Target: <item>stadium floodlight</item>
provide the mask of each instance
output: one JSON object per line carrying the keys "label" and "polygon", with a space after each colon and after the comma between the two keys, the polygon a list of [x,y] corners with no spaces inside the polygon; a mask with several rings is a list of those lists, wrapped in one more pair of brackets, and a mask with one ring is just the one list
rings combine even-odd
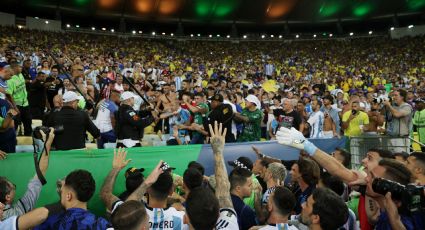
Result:
{"label": "stadium floodlight", "polygon": [[162,35],[165,35],[165,32],[163,32]]}
{"label": "stadium floodlight", "polygon": [[174,34],[172,33],[169,35],[174,36]]}
{"label": "stadium floodlight", "polygon": [[247,37],[247,35],[243,35],[243,38],[246,39]]}
{"label": "stadium floodlight", "polygon": [[410,29],[414,27],[414,25],[409,25],[408,28]]}
{"label": "stadium floodlight", "polygon": [[195,35],[191,34],[190,37],[193,37]]}
{"label": "stadium floodlight", "polygon": [[35,19],[39,19],[39,17],[34,17]]}
{"label": "stadium floodlight", "polygon": [[102,31],[106,31],[106,27],[105,29],[103,26]]}
{"label": "stadium floodlight", "polygon": [[134,30],[133,29],[132,34],[136,34],[136,31]]}
{"label": "stadium floodlight", "polygon": [[392,31],[396,28],[393,27],[391,27],[390,30]]}
{"label": "stadium floodlight", "polygon": [[352,36],[355,34],[352,32],[351,31],[349,35]]}
{"label": "stadium floodlight", "polygon": [[279,38],[282,38],[282,35],[279,35]]}
{"label": "stadium floodlight", "polygon": [[90,28],[94,31],[95,29],[95,27]]}
{"label": "stadium floodlight", "polygon": [[49,21],[47,20],[46,19],[45,24],[49,24]]}
{"label": "stadium floodlight", "polygon": [[72,26],[69,24],[67,24],[66,27],[69,28]]}
{"label": "stadium floodlight", "polygon": [[271,35],[271,38],[274,38],[274,35]]}
{"label": "stadium floodlight", "polygon": [[299,35],[297,33],[296,38],[299,38]]}
{"label": "stadium floodlight", "polygon": [[152,32],[152,36],[155,36],[157,34],[154,32]]}
{"label": "stadium floodlight", "polygon": [[21,29],[22,29],[22,25],[18,25],[18,28]]}
{"label": "stadium floodlight", "polygon": [[265,35],[262,35],[261,38],[264,39],[265,37]]}
{"label": "stadium floodlight", "polygon": [[76,28],[79,28],[81,26],[77,25],[76,24]]}
{"label": "stadium floodlight", "polygon": [[230,35],[225,36],[228,38],[230,38]]}
{"label": "stadium floodlight", "polygon": [[373,34],[373,31],[369,31],[369,35]]}
{"label": "stadium floodlight", "polygon": [[217,37],[220,37],[219,33],[218,35],[217,33]]}
{"label": "stadium floodlight", "polygon": [[202,35],[198,34],[196,35],[199,37]]}
{"label": "stadium floodlight", "polygon": [[332,32],[330,35],[329,33],[329,37],[333,37],[333,36]]}
{"label": "stadium floodlight", "polygon": [[312,36],[315,38],[318,36],[315,34]]}
{"label": "stadium floodlight", "polygon": [[210,33],[209,38],[212,38],[212,35]]}
{"label": "stadium floodlight", "polygon": [[113,33],[116,31],[113,29],[109,30]]}
{"label": "stadium floodlight", "polygon": [[142,31],[138,31],[139,34],[142,34],[144,32]]}

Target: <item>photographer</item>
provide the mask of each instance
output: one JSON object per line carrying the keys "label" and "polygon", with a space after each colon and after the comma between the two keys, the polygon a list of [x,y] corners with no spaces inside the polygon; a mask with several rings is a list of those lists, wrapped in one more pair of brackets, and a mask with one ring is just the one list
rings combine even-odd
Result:
{"label": "photographer", "polygon": [[[408,137],[412,126],[412,107],[406,102],[407,98],[407,93],[404,89],[399,89],[393,93],[393,99],[394,105],[392,105],[390,100],[386,100],[382,103],[385,107],[386,113],[386,123],[387,121],[386,129],[386,133],[391,136],[402,137]],[[409,139],[395,139],[391,140],[391,144],[395,147],[404,147],[402,148],[395,148],[394,151],[406,151],[406,148],[409,149],[410,143]]]}
{"label": "photographer", "polygon": [[401,186],[405,186],[410,182],[411,174],[407,168],[402,164],[394,160],[386,159],[382,159],[377,166],[368,173],[367,181],[366,194],[379,204],[379,209],[377,206],[374,213],[368,213],[369,220],[376,221],[375,229],[415,229],[413,222],[406,207],[410,205],[401,201],[409,199],[408,194],[404,194],[401,190],[405,190],[405,187],[401,188]]}
{"label": "photographer", "polygon": [[45,144],[45,148],[38,163],[35,167],[39,167],[39,171],[41,175],[36,174],[30,181],[27,186],[28,187],[23,197],[21,197],[16,203],[14,200],[16,193],[16,185],[11,182],[5,177],[0,177],[0,202],[5,204],[3,219],[13,216],[18,216],[30,211],[34,208],[40,194],[44,179],[49,163],[49,158],[50,148],[55,136],[54,129],[51,128],[46,139],[46,134],[41,131],[40,133]]}

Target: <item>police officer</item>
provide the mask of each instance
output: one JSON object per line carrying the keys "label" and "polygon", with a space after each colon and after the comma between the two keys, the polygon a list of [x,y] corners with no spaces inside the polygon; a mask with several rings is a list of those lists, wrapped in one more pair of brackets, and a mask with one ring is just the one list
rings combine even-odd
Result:
{"label": "police officer", "polygon": [[223,125],[223,129],[227,127],[227,131],[225,139],[226,143],[235,142],[235,136],[231,133],[232,127],[232,121],[234,114],[231,105],[223,103],[223,96],[220,94],[216,94],[210,99],[211,101],[211,111],[208,116],[206,120],[205,118],[204,128],[209,134],[209,130],[208,126],[210,123],[213,127],[214,126],[214,122],[217,121],[217,123],[222,123]]}
{"label": "police officer", "polygon": [[145,127],[151,124],[154,120],[152,116],[150,116],[143,118],[133,109],[135,96],[132,92],[126,91],[122,93],[120,99],[121,103],[120,107],[116,113],[116,124],[115,129],[117,136],[117,147],[141,147],[140,140],[143,136],[143,131]]}

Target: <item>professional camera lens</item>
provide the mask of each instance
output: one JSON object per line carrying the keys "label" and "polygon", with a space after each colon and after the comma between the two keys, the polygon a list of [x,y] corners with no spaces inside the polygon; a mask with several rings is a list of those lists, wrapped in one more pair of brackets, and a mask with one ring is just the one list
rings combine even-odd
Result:
{"label": "professional camera lens", "polygon": [[403,192],[404,192],[405,188],[405,186],[393,181],[388,180],[383,178],[375,178],[372,183],[372,185],[373,191],[380,194],[385,195],[389,192],[391,192],[392,198],[396,199],[397,200],[401,200]]}

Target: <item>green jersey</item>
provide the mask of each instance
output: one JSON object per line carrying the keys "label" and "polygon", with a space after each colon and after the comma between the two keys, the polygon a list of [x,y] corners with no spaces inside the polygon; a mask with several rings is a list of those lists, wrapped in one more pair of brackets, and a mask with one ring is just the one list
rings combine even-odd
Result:
{"label": "green jersey", "polygon": [[206,109],[206,113],[202,114],[203,113],[199,113],[199,112],[194,114],[194,123],[201,125],[203,124],[204,118],[209,111],[209,107],[208,106],[206,103],[201,103],[196,106],[202,109]]}
{"label": "green jersey", "polygon": [[263,118],[263,114],[261,110],[257,109],[254,111],[250,111],[246,108],[242,111],[241,115],[247,117],[248,117],[249,121],[245,123],[244,122],[244,127],[242,133],[238,139],[238,142],[256,141],[260,141],[261,135],[261,122]]}
{"label": "green jersey", "polygon": [[28,102],[26,86],[24,77],[23,76],[21,72],[19,75],[13,75],[11,79],[7,81],[8,88],[7,91],[11,96],[12,94],[13,99],[16,104],[16,105],[25,107],[29,105]]}

